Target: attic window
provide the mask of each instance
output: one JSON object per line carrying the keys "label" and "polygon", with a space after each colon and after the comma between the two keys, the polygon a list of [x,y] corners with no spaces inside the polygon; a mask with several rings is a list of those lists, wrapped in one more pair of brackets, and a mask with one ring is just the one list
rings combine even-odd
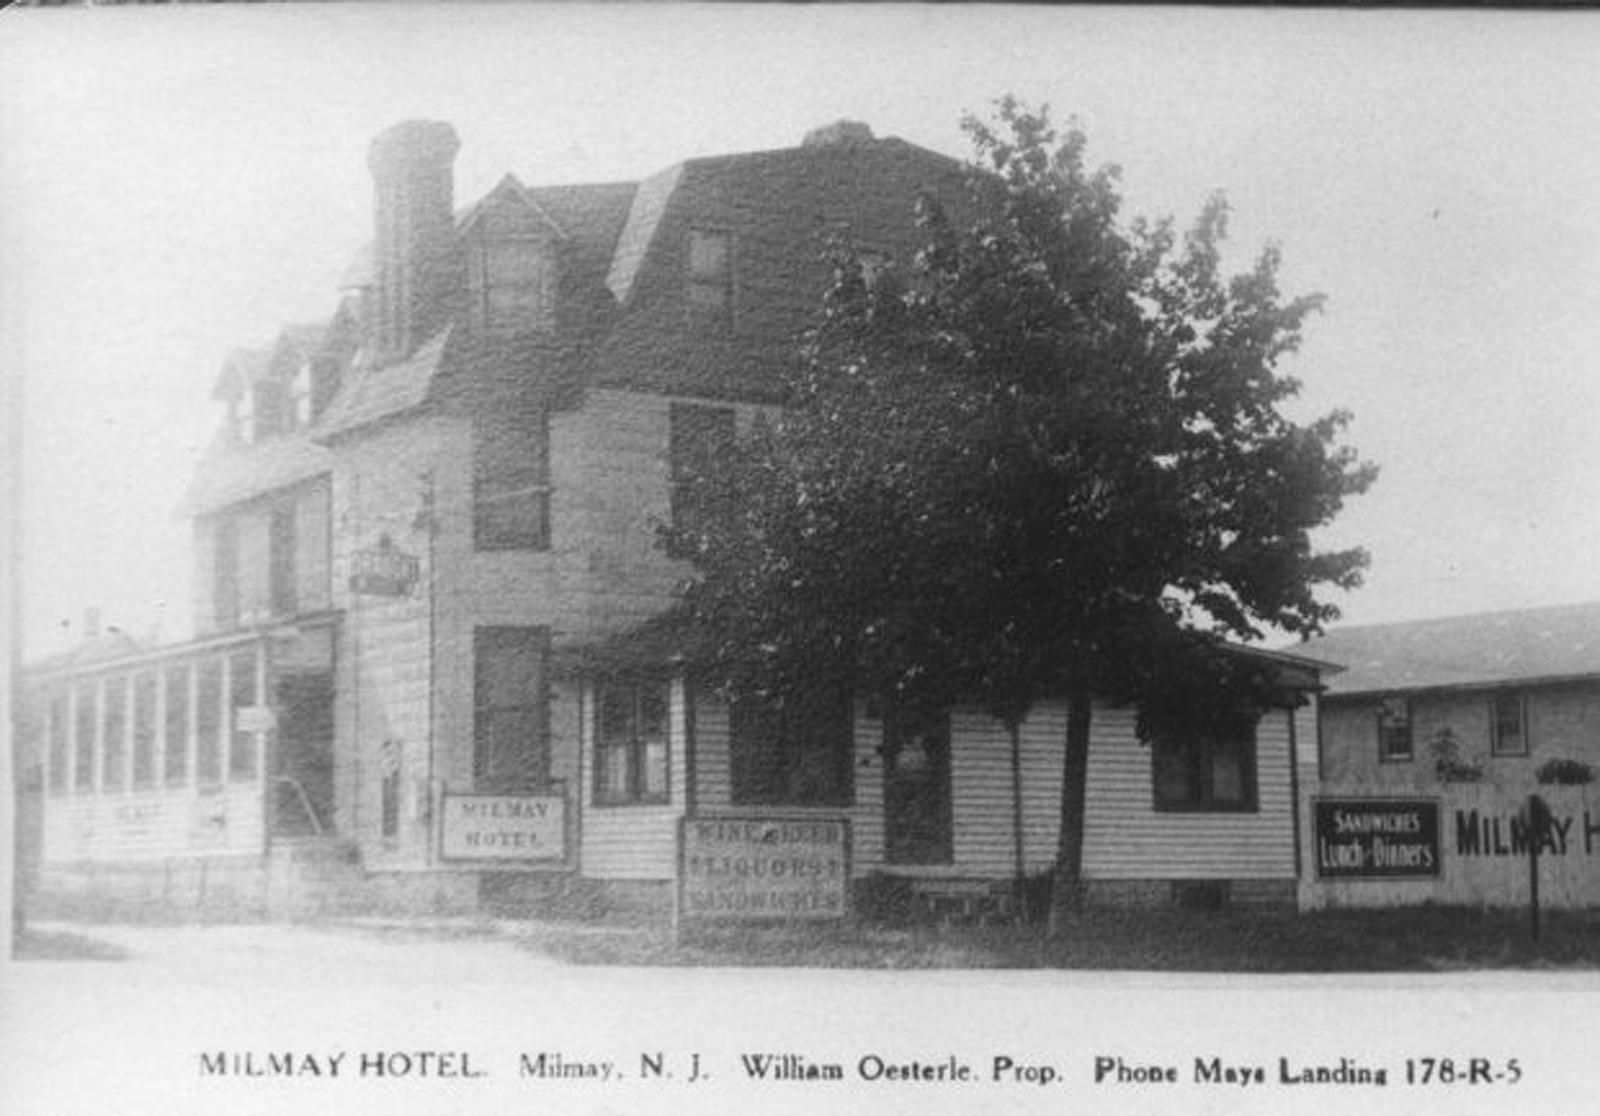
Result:
{"label": "attic window", "polygon": [[476,320],[483,329],[496,332],[510,332],[548,330],[553,326],[555,294],[555,264],[545,246],[538,240],[515,239],[482,242],[473,254],[470,276]]}
{"label": "attic window", "polygon": [[688,268],[688,297],[691,313],[696,320],[725,325],[731,324],[733,293],[733,240],[731,232],[693,228],[690,233]]}
{"label": "attic window", "polygon": [[289,419],[289,395],[285,384],[277,380],[263,379],[246,386],[233,405],[232,418],[235,436],[242,442],[255,443],[285,433]]}
{"label": "attic window", "polygon": [[312,366],[308,360],[298,366],[289,383],[288,396],[288,416],[290,428],[298,430],[309,428],[313,416],[312,395]]}

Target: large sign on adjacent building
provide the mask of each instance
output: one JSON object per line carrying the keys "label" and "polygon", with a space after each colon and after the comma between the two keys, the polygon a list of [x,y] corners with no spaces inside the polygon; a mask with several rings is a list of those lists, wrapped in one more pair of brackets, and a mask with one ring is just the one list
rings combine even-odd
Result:
{"label": "large sign on adjacent building", "polygon": [[848,819],[840,817],[779,817],[756,815],[728,815],[680,819],[679,911],[683,917],[703,919],[834,919],[847,914],[850,848]]}
{"label": "large sign on adjacent building", "polygon": [[561,794],[513,795],[465,794],[445,793],[441,803],[441,857],[447,860],[564,862],[566,858],[566,836],[565,797]]}
{"label": "large sign on adjacent building", "polygon": [[1439,805],[1436,799],[1320,799],[1314,802],[1314,844],[1317,876],[1324,879],[1384,879],[1440,875]]}

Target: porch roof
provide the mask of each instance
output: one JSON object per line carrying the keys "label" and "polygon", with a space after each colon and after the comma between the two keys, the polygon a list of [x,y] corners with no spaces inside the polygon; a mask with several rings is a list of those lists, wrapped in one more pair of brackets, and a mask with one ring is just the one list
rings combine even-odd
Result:
{"label": "porch roof", "polygon": [[[591,673],[645,673],[684,665],[715,666],[723,656],[717,635],[682,608],[674,608],[628,629],[555,652],[557,669],[570,674]],[[1328,659],[1305,654],[1225,642],[1220,648],[1227,653],[1260,660],[1278,668],[1281,684],[1297,690],[1308,691],[1322,689],[1321,676],[1338,673],[1345,668]]]}

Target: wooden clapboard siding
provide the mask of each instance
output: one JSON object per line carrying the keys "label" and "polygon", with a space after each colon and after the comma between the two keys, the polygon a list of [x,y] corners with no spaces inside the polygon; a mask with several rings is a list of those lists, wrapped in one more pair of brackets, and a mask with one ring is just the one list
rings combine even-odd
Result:
{"label": "wooden clapboard siding", "polygon": [[[1149,749],[1136,738],[1133,710],[1096,706],[1088,775],[1085,876],[1098,879],[1287,878],[1295,875],[1287,710],[1266,716],[1257,733],[1259,810],[1248,813],[1179,813],[1154,810]],[[882,731],[878,722],[859,716],[856,725],[856,801],[851,810],[856,874],[887,868],[901,874],[1005,878],[1015,872],[1016,829],[1010,737],[1001,723],[975,710],[956,710],[951,725],[952,864],[937,866],[884,865],[882,765],[876,753]],[[1055,702],[1039,705],[1020,728],[1024,870],[1042,872],[1054,864],[1059,838],[1061,774],[1066,725],[1065,705]],[[697,707],[697,784],[703,809],[730,809],[727,710],[717,702]]]}
{"label": "wooden clapboard siding", "polygon": [[[450,608],[446,595],[430,602],[427,537],[414,528],[423,493],[421,477],[446,462],[451,423],[429,420],[391,428],[350,444],[338,459],[333,486],[333,604],[346,612],[339,636],[335,755],[336,830],[358,842],[364,856],[386,868],[423,863],[431,846],[425,811],[416,810],[416,786],[426,787],[429,770],[431,652],[436,611]],[[389,597],[353,594],[349,588],[355,554],[376,547],[384,535],[399,549],[423,560],[422,584],[409,596]],[[391,742],[398,748],[402,794],[399,834],[386,842],[383,836],[381,799],[385,743]]]}
{"label": "wooden clapboard siding", "polygon": [[594,687],[585,685],[581,729],[583,742],[580,786],[583,815],[580,867],[583,875],[597,879],[671,879],[676,873],[677,824],[684,811],[686,779],[686,688],[680,678],[671,685],[669,720],[668,802],[657,804],[596,806],[595,801],[595,743],[597,739]]}
{"label": "wooden clapboard siding", "polygon": [[731,736],[730,709],[725,703],[709,699],[700,699],[695,708],[695,747],[697,808],[702,812],[731,808],[731,761],[730,742]]}
{"label": "wooden clapboard siding", "polygon": [[1154,810],[1150,749],[1136,738],[1134,710],[1096,707],[1088,777],[1088,816],[1086,822],[1085,876],[1092,879],[1228,878],[1240,879],[1292,878],[1294,874],[1293,809],[1289,764],[1289,711],[1269,711],[1258,724],[1256,741],[1258,809],[1250,812],[1176,812]]}
{"label": "wooden clapboard siding", "polygon": [[[1003,724],[976,710],[956,710],[951,716],[951,771],[953,863],[943,870],[954,875],[1012,876],[1016,865],[1016,801],[1010,737]],[[1054,862],[1057,841],[1065,715],[1063,706],[1040,705],[1021,726],[1019,744],[1022,791],[1022,838],[1025,871],[1041,871]]]}
{"label": "wooden clapboard siding", "polygon": [[[230,783],[201,794],[192,787],[154,788],[108,794],[51,796],[45,809],[42,857],[46,865],[89,861],[111,863],[199,856],[260,856],[265,848],[265,823],[262,784],[257,780]],[[210,822],[212,817],[226,818],[221,827]]]}

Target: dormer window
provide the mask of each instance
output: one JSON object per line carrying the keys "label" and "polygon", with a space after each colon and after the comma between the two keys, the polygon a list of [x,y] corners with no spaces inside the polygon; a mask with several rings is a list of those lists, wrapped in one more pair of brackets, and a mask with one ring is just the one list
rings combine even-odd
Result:
{"label": "dormer window", "polygon": [[287,413],[291,429],[298,430],[307,429],[311,424],[313,417],[313,369],[310,361],[303,361],[298,366],[289,383]]}
{"label": "dormer window", "polygon": [[291,428],[291,394],[289,385],[277,380],[265,379],[246,385],[231,405],[230,420],[234,436],[239,442],[254,443],[283,434]]}
{"label": "dormer window", "polygon": [[474,317],[481,328],[491,332],[545,331],[554,325],[556,267],[551,252],[545,243],[536,240],[514,239],[481,242],[473,253],[470,271]]}
{"label": "dormer window", "polygon": [[688,260],[688,301],[693,319],[725,326],[731,325],[733,300],[733,238],[731,232],[694,228],[690,233]]}

